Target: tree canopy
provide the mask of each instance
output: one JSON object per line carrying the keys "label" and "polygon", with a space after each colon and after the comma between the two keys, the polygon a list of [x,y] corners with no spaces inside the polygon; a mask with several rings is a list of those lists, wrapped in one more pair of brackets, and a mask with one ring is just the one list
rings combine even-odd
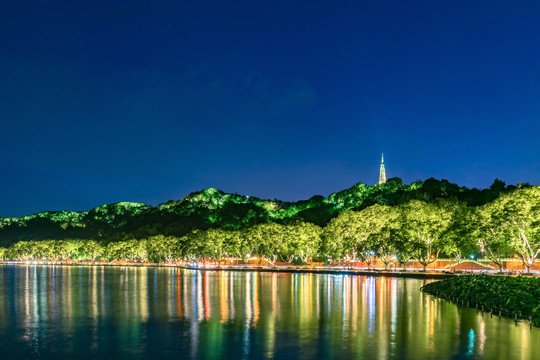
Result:
{"label": "tree canopy", "polygon": [[46,212],[24,217],[0,219],[0,254],[1,258],[76,260],[94,261],[98,259],[164,262],[180,258],[197,260],[210,259],[218,262],[228,258],[246,259],[255,258],[269,263],[337,259],[361,260],[369,265],[375,257],[387,265],[394,261],[404,264],[412,258],[425,267],[444,254],[459,262],[465,257],[482,251],[502,269],[503,259],[516,254],[528,270],[540,254],[540,188],[536,186],[507,186],[497,179],[489,189],[480,190],[463,188],[444,180],[431,179],[406,185],[397,177],[384,184],[371,186],[360,184],[327,197],[315,196],[308,200],[291,203],[225,193],[214,188],[193,193],[178,201],[170,201],[155,207],[137,203],[120,203],[100,206],[85,212]]}

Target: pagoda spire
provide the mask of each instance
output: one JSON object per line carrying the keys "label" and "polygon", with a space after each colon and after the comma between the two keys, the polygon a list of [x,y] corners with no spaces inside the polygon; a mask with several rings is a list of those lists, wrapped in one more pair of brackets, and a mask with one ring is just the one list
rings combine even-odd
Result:
{"label": "pagoda spire", "polygon": [[379,180],[379,184],[382,184],[386,182],[387,178],[386,179],[386,174],[384,162],[384,154],[382,154],[381,159],[380,171]]}

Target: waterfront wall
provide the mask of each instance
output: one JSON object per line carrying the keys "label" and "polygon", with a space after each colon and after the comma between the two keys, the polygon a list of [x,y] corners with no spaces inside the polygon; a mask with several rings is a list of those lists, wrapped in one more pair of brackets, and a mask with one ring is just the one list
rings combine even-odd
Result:
{"label": "waterfront wall", "polygon": [[[349,262],[343,261],[330,263],[314,262],[310,262],[300,265],[291,264],[284,262],[277,262],[273,264],[261,259],[247,261],[235,260],[229,260],[217,262],[207,260],[196,263],[185,261],[176,261],[165,263],[137,262],[129,261],[117,261],[109,262],[104,260],[95,262],[68,260],[62,261],[0,261],[0,263],[20,263],[72,265],[120,265],[143,266],[174,266],[189,267],[194,266],[229,267],[231,266],[236,267],[257,268],[261,267],[268,268],[277,267],[283,269],[287,268],[296,269],[315,269],[326,268],[331,269],[336,268],[356,270],[364,270],[368,268],[368,264],[361,261],[353,261]],[[459,268],[460,271],[482,271],[499,270],[496,264],[488,260],[465,260],[460,263]],[[454,271],[458,270],[457,262],[447,259],[440,259],[428,265],[427,270],[449,271]],[[516,273],[525,272],[525,267],[519,259],[507,259],[504,263],[504,271]],[[408,261],[405,267],[406,270],[422,270],[423,266],[418,261]],[[385,269],[385,263],[376,260],[371,262],[369,268],[374,269]],[[404,269],[403,265],[397,263],[393,263],[388,266],[388,270],[400,271]],[[531,271],[540,272],[540,260],[531,267]]]}
{"label": "waterfront wall", "polygon": [[[471,270],[499,270],[498,266],[493,262],[489,260],[472,260],[468,259],[462,261],[459,265],[459,269],[464,271]],[[458,265],[456,261],[448,259],[439,259],[428,265],[426,269],[445,269],[450,271],[458,269]],[[525,271],[526,269],[521,260],[513,258],[514,259],[506,259],[503,263],[504,270],[511,271]],[[406,269],[422,269],[423,267],[418,261],[411,261],[406,264]],[[373,261],[370,266],[373,268],[384,268],[385,264],[381,261]],[[350,264],[349,266],[362,268],[367,267],[366,263],[359,261]],[[531,268],[531,271],[540,271],[540,262],[537,261]],[[392,263],[388,268],[397,269],[404,267],[396,263]],[[339,263],[347,267],[345,262]]]}
{"label": "waterfront wall", "polygon": [[[465,271],[472,270],[499,270],[498,266],[493,262],[489,260],[477,259],[465,259],[459,265],[459,270]],[[312,267],[333,266],[357,268],[368,268],[368,264],[362,261],[334,261],[333,263],[313,262],[308,262],[305,266]],[[272,264],[265,260],[254,259],[254,260],[245,261],[238,260],[221,262],[221,265],[233,265],[264,266],[290,266],[290,264],[285,262],[279,262]],[[458,265],[456,261],[449,259],[438,259],[427,266],[427,270],[446,270],[451,271],[458,270]],[[506,271],[518,272],[525,271],[525,267],[520,259],[511,258],[504,261],[503,269]],[[410,261],[405,265],[406,269],[411,269],[420,270],[424,267],[417,261]],[[369,267],[378,269],[385,268],[385,264],[381,261],[377,259],[372,261]],[[388,266],[388,269],[401,269],[404,267],[397,263],[393,263]],[[540,261],[538,261],[531,267],[531,271],[540,271]]]}

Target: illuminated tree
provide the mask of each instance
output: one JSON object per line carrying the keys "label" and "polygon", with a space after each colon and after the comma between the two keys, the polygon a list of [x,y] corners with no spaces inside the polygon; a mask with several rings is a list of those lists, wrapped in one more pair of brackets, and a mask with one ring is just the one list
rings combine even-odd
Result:
{"label": "illuminated tree", "polygon": [[389,265],[394,259],[399,247],[398,242],[400,238],[395,235],[399,225],[400,212],[397,209],[389,206],[376,204],[361,211],[360,213],[363,223],[360,231],[368,237],[377,255],[385,265],[386,270]]}
{"label": "illuminated tree", "polygon": [[129,240],[108,243],[105,252],[106,256],[108,257],[110,261],[121,260],[128,260],[132,261],[139,260],[144,261],[147,259],[146,242],[147,241],[133,239]]}
{"label": "illuminated tree", "polygon": [[470,228],[470,232],[478,241],[478,243],[484,251],[487,258],[489,259],[498,266],[500,272],[504,271],[504,259],[513,254],[514,252],[507,235],[502,224],[497,217],[494,217],[489,204],[481,207],[471,210],[470,216],[471,220],[466,229]]}
{"label": "illuminated tree", "polygon": [[28,241],[19,241],[11,246],[7,252],[8,258],[16,260],[30,260],[33,258],[32,251],[30,245]]}
{"label": "illuminated tree", "polygon": [[437,205],[417,200],[413,200],[408,203],[398,207],[402,213],[399,234],[404,241],[410,242],[410,246],[411,256],[420,263],[425,271],[427,266],[437,260],[444,244],[442,235],[446,230],[450,223],[451,219],[451,212],[445,204]]}
{"label": "illuminated tree", "polygon": [[147,250],[148,254],[148,258],[157,262],[171,261],[175,258],[180,256],[177,254],[178,244],[178,238],[171,236],[158,235],[151,237],[147,240],[146,245]]}
{"label": "illuminated tree", "polygon": [[219,229],[209,229],[205,231],[200,233],[202,241],[201,246],[199,249],[200,253],[205,254],[205,257],[211,258],[217,261],[221,262],[223,256],[226,252],[225,245],[226,236],[225,234],[225,230]]}
{"label": "illuminated tree", "polygon": [[480,248],[480,244],[477,240],[476,234],[479,222],[475,221],[474,210],[461,203],[447,203],[451,209],[452,217],[449,225],[446,230],[442,233],[442,237],[446,240],[443,245],[444,252],[453,258],[453,259],[457,264],[457,269],[460,270],[460,263],[468,256],[477,252]]}
{"label": "illuminated tree", "polygon": [[225,241],[224,230],[214,229],[210,229],[206,230],[195,230],[181,239],[183,246],[182,254],[192,260],[198,261],[201,260],[205,261],[211,258],[221,261],[221,257],[225,252]]}
{"label": "illuminated tree", "polygon": [[103,256],[104,252],[104,248],[97,241],[91,240],[85,240],[87,241],[83,241],[79,249],[79,251],[82,255],[83,258],[86,258],[92,260],[90,261],[95,261],[97,257],[99,257]]}
{"label": "illuminated tree", "polygon": [[485,227],[491,234],[491,239],[497,239],[500,241],[508,241],[508,244],[521,259],[528,273],[540,253],[540,187],[533,187],[516,190],[512,193],[504,194],[491,203],[487,204],[483,207],[484,218],[487,218]]}
{"label": "illuminated tree", "polygon": [[225,238],[225,244],[226,254],[230,257],[237,259],[246,259],[250,257],[253,252],[254,245],[247,235],[247,229],[242,229],[240,230],[232,231],[228,231],[224,232]]}
{"label": "illuminated tree", "polygon": [[62,260],[66,260],[71,259],[73,254],[74,254],[78,247],[78,243],[77,245],[73,240],[69,239],[64,239],[66,240],[59,240],[55,242],[55,251],[58,255],[58,257]]}
{"label": "illuminated tree", "polygon": [[[374,238],[371,235],[371,230],[365,221],[361,212],[349,211],[340,215],[329,223],[325,229],[325,240],[329,249],[333,246],[335,255],[342,255],[348,260],[354,260],[358,258],[362,259],[370,267],[374,254],[373,250],[375,246]],[[337,249],[341,250],[341,254],[337,254]],[[331,244],[333,240],[335,243]]]}
{"label": "illuminated tree", "polygon": [[290,245],[288,252],[291,253],[291,250],[305,263],[311,258],[317,255],[320,250],[322,229],[318,226],[314,224],[302,222],[296,222],[296,223],[287,225],[288,235],[286,243]]}
{"label": "illuminated tree", "polygon": [[260,259],[264,259],[268,261],[272,264],[276,262],[279,257],[290,263],[298,256],[304,263],[319,253],[320,245],[320,240],[321,228],[313,224],[298,221],[292,224],[282,225],[273,223],[269,224],[260,224],[246,229],[241,233],[252,245],[253,254],[257,255]]}
{"label": "illuminated tree", "polygon": [[254,253],[259,256],[259,264],[264,259],[273,265],[277,260],[278,256],[286,251],[285,243],[285,239],[287,236],[285,226],[275,223],[268,224],[262,224],[256,225],[248,229],[246,229],[245,234],[254,244]]}

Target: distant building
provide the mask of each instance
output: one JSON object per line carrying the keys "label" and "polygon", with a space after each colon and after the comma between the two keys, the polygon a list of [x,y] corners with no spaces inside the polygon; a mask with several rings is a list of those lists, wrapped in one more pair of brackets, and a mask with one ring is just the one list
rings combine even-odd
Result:
{"label": "distant building", "polygon": [[379,178],[379,182],[377,183],[381,184],[386,183],[387,179],[386,174],[384,162],[384,154],[382,154],[381,158],[380,173]]}

